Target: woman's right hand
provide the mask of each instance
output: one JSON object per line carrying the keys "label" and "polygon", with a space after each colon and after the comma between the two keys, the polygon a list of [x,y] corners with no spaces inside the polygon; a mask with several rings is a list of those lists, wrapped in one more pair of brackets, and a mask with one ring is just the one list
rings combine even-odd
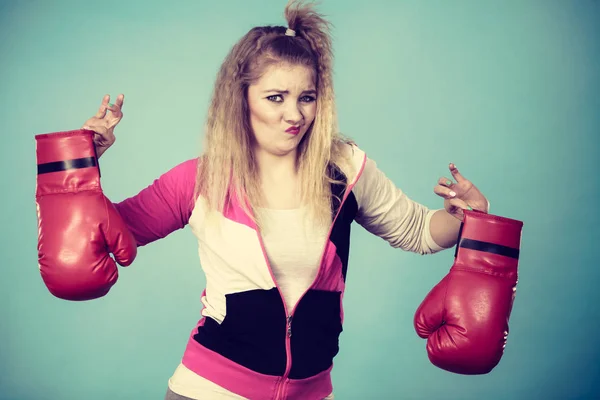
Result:
{"label": "woman's right hand", "polygon": [[97,113],[83,124],[82,129],[86,129],[95,132],[94,141],[98,159],[116,140],[114,133],[114,129],[121,120],[123,116],[122,109],[124,98],[124,94],[119,94],[114,104],[109,104],[110,98],[109,94],[104,96],[100,107]]}

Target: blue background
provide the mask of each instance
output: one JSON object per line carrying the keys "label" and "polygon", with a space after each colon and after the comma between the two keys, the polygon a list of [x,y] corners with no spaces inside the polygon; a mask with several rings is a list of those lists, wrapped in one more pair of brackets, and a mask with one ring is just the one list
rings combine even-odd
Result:
{"label": "blue background", "polygon": [[[560,1],[390,1],[325,0],[320,8],[335,26],[335,80],[341,129],[356,141],[410,197],[434,209],[442,204],[432,189],[451,161],[490,198],[493,213],[524,221],[519,286],[505,355],[496,370],[485,376],[460,376],[441,371],[428,362],[424,341],[413,332],[412,315],[424,296],[447,272],[453,261],[453,250],[430,256],[403,253],[355,225],[345,301],[346,320],[333,375],[336,399],[572,399],[599,397],[598,286],[600,275],[597,258],[600,217],[598,211],[598,161],[600,117],[600,1],[588,0]],[[205,283],[198,260],[195,240],[188,228],[141,249],[133,267],[121,270],[120,280],[107,297],[82,304],[53,299],[40,279],[37,263],[37,228],[35,204],[35,134],[75,129],[96,112],[103,95],[125,93],[124,118],[116,130],[117,142],[101,159],[104,191],[114,202],[135,194],[166,170],[200,152],[202,128],[216,72],[230,46],[254,25],[283,24],[284,0],[172,1],[0,1],[0,118],[2,122],[1,171],[0,399],[163,399],[168,379],[180,360],[189,333],[199,317],[201,292]]]}

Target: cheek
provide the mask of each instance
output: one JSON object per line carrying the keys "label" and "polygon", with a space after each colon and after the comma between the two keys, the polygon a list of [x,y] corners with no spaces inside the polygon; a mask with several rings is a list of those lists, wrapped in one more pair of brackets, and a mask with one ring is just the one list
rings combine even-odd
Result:
{"label": "cheek", "polygon": [[280,120],[280,114],[276,108],[267,104],[258,103],[253,105],[251,109],[251,118],[253,123],[257,123],[265,125],[276,123]]}
{"label": "cheek", "polygon": [[314,102],[307,104],[303,109],[304,118],[305,118],[307,125],[310,125],[313,121],[315,119],[317,106],[316,102]]}

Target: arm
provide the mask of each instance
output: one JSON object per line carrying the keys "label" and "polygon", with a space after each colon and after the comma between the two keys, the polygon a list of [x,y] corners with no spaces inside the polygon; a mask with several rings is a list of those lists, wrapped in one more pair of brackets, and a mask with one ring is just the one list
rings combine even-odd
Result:
{"label": "arm", "polygon": [[[176,230],[182,228],[187,224],[194,206],[193,198],[197,164],[198,159],[191,159],[176,166],[162,175],[146,188],[136,195],[117,203],[113,203],[129,229],[135,238],[137,246],[143,246],[151,242],[164,237]],[[122,109],[124,95],[120,94],[113,105],[109,103],[110,99],[109,94],[104,96],[98,112],[84,123],[83,129],[93,131],[96,154],[98,158],[115,142],[114,130],[123,116]]]}
{"label": "arm", "polygon": [[353,189],[358,205],[358,211],[355,220],[368,231],[384,239],[393,247],[420,254],[430,254],[438,252],[445,248],[439,244],[446,244],[445,235],[439,233],[447,231],[444,227],[447,219],[441,213],[445,210],[432,210],[412,200],[378,169],[374,161],[367,158],[363,172]]}
{"label": "arm", "polygon": [[193,197],[197,164],[198,159],[191,159],[176,166],[162,175],[151,184],[136,195],[114,204],[127,226],[134,236],[138,246],[142,246],[164,237],[176,230],[184,228],[187,224],[192,213],[194,202]]}
{"label": "arm", "polygon": [[433,240],[440,246],[444,248],[449,248],[456,245],[459,231],[461,225],[461,221],[451,215],[444,209],[440,209],[435,212],[432,217],[430,223],[430,230]]}

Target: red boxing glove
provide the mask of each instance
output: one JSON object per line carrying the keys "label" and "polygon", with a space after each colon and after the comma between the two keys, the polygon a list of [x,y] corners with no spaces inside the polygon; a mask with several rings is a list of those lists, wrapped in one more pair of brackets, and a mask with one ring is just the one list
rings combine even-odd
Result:
{"label": "red boxing glove", "polygon": [[471,375],[488,373],[499,363],[503,353],[509,329],[508,323],[515,296],[518,276],[517,268],[520,249],[521,234],[523,223],[520,221],[474,211],[465,210],[455,254],[455,261],[449,272],[429,293],[418,308],[414,317],[414,325],[418,336],[427,339],[427,350],[430,361],[437,367],[455,373]]}
{"label": "red boxing glove", "polygon": [[113,205],[104,195],[100,183],[100,173],[93,140],[93,132],[84,129],[65,132],[36,135],[37,165],[36,199],[38,223],[38,259],[41,276],[46,286],[53,295],[61,299],[78,301],[94,299],[105,296],[118,279],[118,270],[114,260],[110,256],[111,252],[119,264],[126,267],[132,263],[137,253],[136,241]]}

